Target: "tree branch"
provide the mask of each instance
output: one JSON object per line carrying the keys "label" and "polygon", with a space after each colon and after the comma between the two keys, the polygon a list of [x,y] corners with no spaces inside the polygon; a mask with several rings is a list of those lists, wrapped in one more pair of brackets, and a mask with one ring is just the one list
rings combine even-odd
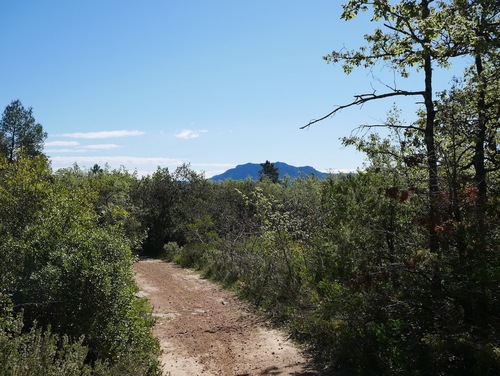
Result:
{"label": "tree branch", "polygon": [[362,128],[366,128],[370,129],[373,128],[384,128],[401,129],[408,130],[406,129],[411,129],[417,131],[422,132],[425,130],[424,129],[411,125],[405,125],[385,124],[365,124],[360,126]]}
{"label": "tree branch", "polygon": [[362,105],[368,102],[376,100],[384,99],[397,96],[406,96],[425,95],[425,91],[413,91],[395,90],[397,91],[376,95],[375,91],[370,94],[364,94],[356,95],[354,100],[347,104],[338,106],[332,111],[318,119],[312,119],[309,123],[305,125],[300,127],[300,129],[304,129],[309,127],[314,124],[322,121],[334,115],[338,112],[344,109],[355,106]]}

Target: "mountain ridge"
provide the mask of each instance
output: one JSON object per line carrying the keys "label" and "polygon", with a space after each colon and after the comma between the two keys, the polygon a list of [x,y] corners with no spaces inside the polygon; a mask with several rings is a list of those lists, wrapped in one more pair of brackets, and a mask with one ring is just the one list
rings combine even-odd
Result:
{"label": "mountain ridge", "polygon": [[[222,181],[227,179],[238,180],[243,180],[250,179],[256,181],[259,179],[259,173],[262,169],[261,163],[244,163],[246,164],[239,165],[224,172],[224,173],[213,176],[208,180],[217,181]],[[328,173],[321,172],[310,166],[306,166],[296,167],[283,162],[273,162],[274,166],[278,169],[279,175],[279,179],[283,179],[287,174],[291,179],[313,175],[319,179],[323,179],[327,177]]]}

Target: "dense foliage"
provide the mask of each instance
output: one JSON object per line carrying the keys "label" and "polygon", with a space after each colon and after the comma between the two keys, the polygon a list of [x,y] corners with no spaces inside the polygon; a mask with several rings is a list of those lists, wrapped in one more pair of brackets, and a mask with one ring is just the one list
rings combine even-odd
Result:
{"label": "dense foliage", "polygon": [[43,143],[47,135],[43,130],[42,125],[36,122],[32,112],[32,108],[26,109],[18,99],[10,103],[5,109],[0,120],[0,155],[5,156],[11,162],[17,159],[21,153],[27,156],[33,156],[42,155]]}
{"label": "dense foliage", "polygon": [[96,175],[76,168],[52,173],[44,156],[25,157],[19,156],[15,162],[1,156],[0,163],[0,343],[1,351],[0,374],[128,374],[133,375],[154,374],[158,369],[157,359],[158,345],[151,332],[153,322],[147,303],[135,297],[137,290],[133,280],[131,265],[135,261],[130,247],[137,243],[137,233],[130,230],[130,210],[126,198],[130,194],[126,184],[133,181],[131,175],[118,171],[105,171]]}
{"label": "dense foliage", "polygon": [[[446,169],[440,169],[439,225],[435,228],[442,251],[435,253],[429,251],[426,222],[428,200],[425,181],[425,167],[406,164],[398,143],[373,136],[367,140],[347,139],[362,149],[369,149],[373,164],[363,172],[333,176],[325,181],[309,178],[276,183],[266,180],[259,182],[235,181],[207,184],[204,201],[200,202],[184,230],[183,243],[165,237],[164,255],[183,265],[203,269],[207,274],[233,287],[279,323],[286,324],[296,337],[308,343],[315,354],[332,366],[356,374],[444,374],[495,374],[500,370],[499,303],[500,256],[498,247],[499,223],[496,195],[489,203],[488,226],[482,233],[485,249],[477,253],[476,203],[477,193],[470,178],[460,183],[459,197],[460,221],[454,219]],[[497,177],[492,175],[490,183],[498,184]]]}

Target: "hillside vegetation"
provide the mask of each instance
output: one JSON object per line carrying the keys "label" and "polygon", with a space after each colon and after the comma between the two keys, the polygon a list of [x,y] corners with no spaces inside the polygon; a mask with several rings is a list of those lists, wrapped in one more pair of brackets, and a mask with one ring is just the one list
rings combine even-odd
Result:
{"label": "hillside vegetation", "polygon": [[[153,174],[139,178],[123,169],[114,170],[96,165],[92,169],[68,168],[53,172],[42,149],[46,133],[19,101],[13,101],[4,112],[0,126],[0,375],[79,374],[141,375],[158,373],[158,344],[150,332],[153,324],[147,302],[137,297],[131,267],[137,253],[171,259],[184,266],[195,267],[231,287],[278,323],[288,326],[295,338],[306,343],[314,354],[336,371],[360,375],[500,375],[500,117],[500,4],[497,0],[465,1],[381,1],[351,0],[344,3],[342,19],[351,20],[364,11],[371,12],[374,29],[361,49],[334,51],[323,58],[333,64],[341,63],[346,74],[359,67],[372,69],[382,64],[402,80],[415,73],[422,78],[418,87],[405,91],[392,84],[383,84],[384,92],[371,91],[305,125],[309,127],[347,108],[389,98],[414,97],[421,106],[412,123],[403,121],[397,108],[390,110],[383,124],[361,127],[357,135],[343,139],[343,144],[366,154],[366,169],[347,175],[333,175],[322,181],[314,177],[278,180],[273,164],[265,161],[270,173],[258,180],[211,182],[185,165],[173,171],[159,167]],[[471,64],[444,92],[434,93],[434,71],[449,67],[457,57]],[[384,126],[384,137],[375,131]]]}
{"label": "hillside vegetation", "polygon": [[[140,178],[124,170],[68,168],[52,173],[44,156],[21,156],[13,163],[4,158],[0,166],[1,332],[0,342],[4,374],[16,374],[14,370],[27,364],[30,369],[106,369],[109,374],[141,374],[155,371],[157,345],[150,332],[152,323],[145,303],[136,296],[130,268],[136,253],[169,258],[184,266],[194,267],[234,288],[280,324],[287,324],[296,338],[308,343],[313,353],[333,366],[364,374],[496,374],[499,363],[499,245],[498,172],[488,173],[488,198],[485,212],[478,212],[478,193],[470,166],[463,167],[453,181],[445,164],[439,170],[438,222],[434,231],[441,247],[437,253],[428,248],[428,202],[425,164],[409,162],[400,144],[404,137],[397,131],[392,139],[357,140],[359,147],[368,150],[372,163],[365,171],[321,180],[312,177],[274,183],[270,180],[211,182],[185,165],[173,172],[161,167],[151,175]],[[450,157],[443,147],[438,158],[445,160]]]}

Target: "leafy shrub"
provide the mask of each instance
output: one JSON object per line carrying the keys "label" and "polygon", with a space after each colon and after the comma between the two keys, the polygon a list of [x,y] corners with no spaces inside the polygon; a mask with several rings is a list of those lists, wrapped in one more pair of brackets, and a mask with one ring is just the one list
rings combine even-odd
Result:
{"label": "leafy shrub", "polygon": [[22,333],[22,319],[15,319],[8,329],[6,326],[0,327],[0,375],[18,376],[31,376],[46,375],[50,376],[69,375],[82,376],[91,374],[92,368],[86,362],[88,348],[83,345],[83,337],[76,341],[70,341],[67,335],[61,336],[52,332],[50,328],[43,331],[35,325],[26,332]]}
{"label": "leafy shrub", "polygon": [[[56,362],[66,352],[83,357],[86,364],[94,366],[96,374],[154,374],[159,372],[158,360],[159,346],[151,331],[154,322],[147,304],[134,296],[137,291],[131,268],[134,258],[130,248],[131,242],[119,216],[103,220],[95,204],[100,196],[100,189],[83,179],[51,178],[47,166],[40,166],[38,159],[19,161],[5,167],[0,173],[5,178],[0,180],[0,202],[9,204],[0,208],[0,310],[0,323],[3,327],[3,340],[7,350],[22,346],[27,349],[22,358],[12,358],[14,363],[25,362],[44,365],[50,373],[50,360],[37,355],[40,347]],[[13,317],[22,312],[23,331],[13,332]],[[12,227],[12,216],[17,210],[23,220]],[[17,198],[27,200],[26,205],[16,206]],[[26,181],[32,182],[27,194]],[[51,327],[44,332],[36,329]],[[69,340],[79,338],[76,343]]]}

